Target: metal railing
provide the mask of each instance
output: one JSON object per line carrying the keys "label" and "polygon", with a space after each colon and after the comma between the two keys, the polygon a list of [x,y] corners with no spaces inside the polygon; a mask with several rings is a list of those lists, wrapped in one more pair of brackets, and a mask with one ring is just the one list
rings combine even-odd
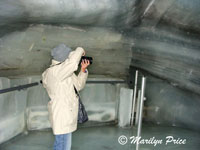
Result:
{"label": "metal railing", "polygon": [[[131,111],[132,110],[130,122],[130,126],[134,126],[134,120],[135,122],[135,126],[137,126],[137,138],[141,137],[142,126],[143,110],[144,104],[144,100],[146,100],[145,95],[146,80],[146,76],[142,73],[137,70],[136,69],[135,76],[134,90],[132,102],[132,107]],[[141,86],[142,87],[138,88],[138,83],[139,73],[143,74],[142,75],[141,84]],[[137,142],[136,145],[136,150],[139,150],[139,142]],[[136,108],[136,117],[135,114],[135,106]]]}
{"label": "metal railing", "polygon": [[39,84],[39,82],[35,82],[33,83],[21,85],[14,87],[3,89],[0,90],[0,94],[6,93],[18,90],[18,91],[26,89],[34,86],[38,86]]}
{"label": "metal railing", "polygon": [[[38,82],[36,82],[28,84],[21,85],[9,88],[3,89],[0,90],[0,94],[6,93],[14,91],[18,91],[26,89],[32,87],[40,85],[41,82],[42,85],[42,80],[41,80]],[[129,82],[125,80],[115,80],[111,81],[101,80],[102,81],[98,80],[100,81],[86,81],[87,84],[95,84],[93,83],[98,84],[125,84]]]}

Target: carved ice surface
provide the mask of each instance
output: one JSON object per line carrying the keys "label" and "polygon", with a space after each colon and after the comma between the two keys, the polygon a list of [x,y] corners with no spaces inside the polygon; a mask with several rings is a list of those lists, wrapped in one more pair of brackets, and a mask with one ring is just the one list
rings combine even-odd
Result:
{"label": "carved ice surface", "polygon": [[[136,68],[142,70],[147,77],[147,81],[146,98],[144,110],[144,119],[155,124],[177,126],[199,131],[200,122],[198,118],[199,115],[200,87],[200,2],[199,0],[0,0],[0,89],[8,88],[13,86],[35,82],[40,80],[42,72],[51,64],[50,50],[62,42],[74,49],[80,45],[86,50],[86,54],[93,57],[94,61],[89,70],[90,80],[101,80],[102,75],[106,81],[115,80],[134,80],[134,72]],[[27,129],[30,130],[38,130],[50,127],[46,105],[49,99],[45,90],[41,85],[27,90],[15,91],[3,94],[0,94],[0,143],[4,142]],[[105,122],[120,121],[120,126],[125,126],[129,119],[130,113],[129,109],[125,109],[131,102],[124,99],[130,99],[131,92],[120,93],[120,88],[128,85],[116,84],[88,84],[81,94],[91,121],[98,122]]]}
{"label": "carved ice surface", "polygon": [[[6,141],[20,133],[21,133],[27,130],[39,130],[46,129],[51,127],[48,116],[47,104],[49,100],[46,90],[40,84],[39,86],[28,88],[30,89],[1,94],[0,97],[0,143]],[[126,86],[122,84],[111,85],[113,84],[87,84],[83,91],[81,93],[82,100],[88,113],[89,121],[104,123],[117,120],[118,112],[118,103],[120,95],[120,88]],[[35,75],[33,76],[23,76],[19,77],[15,76],[10,79],[6,78],[0,78],[0,85],[3,89],[19,85],[37,82],[41,80],[41,76]],[[116,78],[110,78],[99,76],[98,78],[94,77],[87,79],[90,81],[97,81],[101,80],[108,81],[123,80]]]}
{"label": "carved ice surface", "polygon": [[[26,100],[27,92],[25,91],[16,91],[12,92],[3,94],[0,95],[0,143],[4,142],[15,136],[23,131],[25,127],[25,116]],[[11,81],[7,78],[0,78],[0,85],[1,89],[8,88],[12,86]]]}

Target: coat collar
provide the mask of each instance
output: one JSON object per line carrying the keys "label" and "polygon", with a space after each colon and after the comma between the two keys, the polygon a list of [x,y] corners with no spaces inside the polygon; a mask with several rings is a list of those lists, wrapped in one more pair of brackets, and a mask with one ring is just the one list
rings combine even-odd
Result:
{"label": "coat collar", "polygon": [[52,58],[52,62],[50,66],[51,67],[60,63],[62,62],[57,61],[53,59]]}

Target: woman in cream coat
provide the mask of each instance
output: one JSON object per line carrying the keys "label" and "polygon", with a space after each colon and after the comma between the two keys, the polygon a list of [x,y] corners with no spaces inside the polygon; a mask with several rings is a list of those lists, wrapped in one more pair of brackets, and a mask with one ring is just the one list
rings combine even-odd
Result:
{"label": "woman in cream coat", "polygon": [[42,79],[44,88],[46,88],[48,94],[51,100],[48,103],[49,118],[55,137],[54,146],[54,150],[71,150],[71,133],[77,129],[78,105],[78,97],[75,92],[74,87],[79,91],[84,87],[88,76],[88,72],[87,68],[89,65],[89,61],[85,60],[81,62],[81,70],[77,77],[74,72],[78,69],[78,65],[82,56],[86,54],[83,48],[79,47],[74,51],[70,51],[72,50],[64,44],[61,44],[52,50],[51,54],[53,58],[51,66],[47,69],[46,69],[42,75]]}

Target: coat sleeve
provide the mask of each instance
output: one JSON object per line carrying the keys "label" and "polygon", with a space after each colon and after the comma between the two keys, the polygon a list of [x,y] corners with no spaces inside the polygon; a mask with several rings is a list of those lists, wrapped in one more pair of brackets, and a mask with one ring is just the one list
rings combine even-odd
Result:
{"label": "coat sleeve", "polygon": [[72,51],[69,55],[68,59],[67,59],[62,63],[60,65],[54,66],[55,68],[53,69],[54,75],[58,78],[56,79],[63,80],[68,77],[72,75],[74,71],[76,71],[78,69],[78,65],[82,55],[84,51],[83,48],[79,47],[74,51]]}
{"label": "coat sleeve", "polygon": [[74,75],[75,77],[75,86],[78,91],[82,90],[84,87],[88,76],[88,70],[86,70],[87,72],[85,73],[81,71],[79,72],[78,76]]}

